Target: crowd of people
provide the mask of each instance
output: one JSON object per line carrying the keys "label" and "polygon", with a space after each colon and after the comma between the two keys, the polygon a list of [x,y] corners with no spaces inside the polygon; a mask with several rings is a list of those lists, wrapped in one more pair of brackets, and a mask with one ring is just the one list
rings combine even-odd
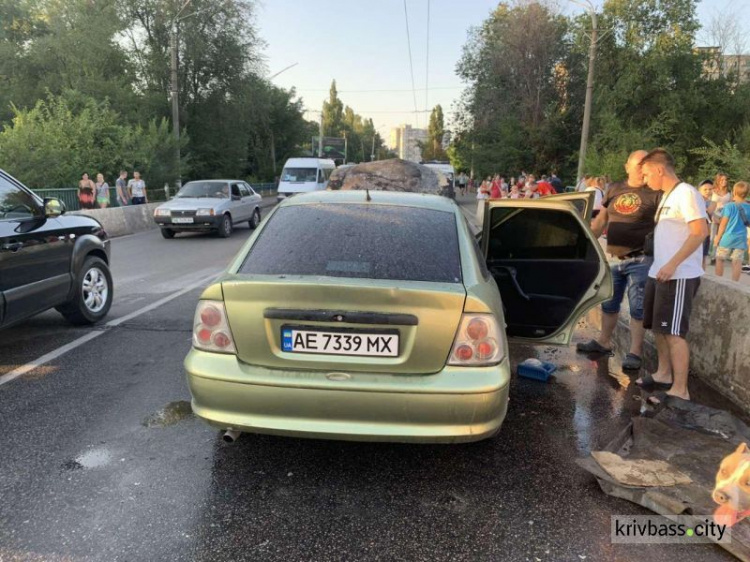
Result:
{"label": "crowd of people", "polygon": [[465,173],[461,173],[456,179],[456,183],[461,194],[476,193],[477,200],[508,198],[512,199],[537,198],[557,193],[563,193],[565,189],[559,177],[553,172],[549,177],[545,175],[538,180],[535,175],[523,172],[517,177],[511,177],[509,181],[497,174],[490,176],[478,183],[471,177],[467,177]]}
{"label": "crowd of people", "polygon": [[[88,173],[84,172],[78,186],[78,201],[81,209],[107,208],[110,204],[110,185],[105,181],[103,173],[97,173],[96,182],[90,179]],[[119,206],[123,206],[144,204],[148,202],[145,182],[138,171],[133,171],[133,178],[129,180],[127,170],[121,170],[119,176],[115,182],[116,201]]]}
{"label": "crowd of people", "polygon": [[[742,272],[750,274],[748,248],[750,244],[750,204],[748,200],[748,182],[738,180],[730,190],[730,178],[724,173],[718,173],[714,179],[707,179],[700,183],[698,189],[704,203],[709,225],[709,236],[704,240],[702,265],[704,270],[710,259],[711,265],[715,265],[715,275],[724,276],[725,262],[731,262],[731,279],[739,282]],[[549,176],[544,175],[539,179],[533,174],[522,173],[517,177],[512,177],[508,181],[497,173],[476,184],[473,178],[461,173],[455,181],[461,194],[476,193],[478,223],[483,221],[484,201],[488,199],[534,199],[565,192],[564,184],[553,171]],[[612,190],[621,184],[612,182],[608,176],[585,175],[575,187],[575,191],[592,191],[595,195],[592,218],[596,218],[600,213]]]}
{"label": "crowd of people", "polygon": [[602,305],[602,330],[597,338],[577,344],[578,351],[590,353],[609,353],[613,350],[612,337],[617,323],[622,301],[627,293],[630,309],[630,347],[622,362],[623,369],[639,370],[642,365],[642,347],[646,329],[654,333],[658,356],[658,367],[654,373],[646,373],[634,382],[642,388],[657,391],[648,400],[656,405],[671,397],[689,401],[688,380],[690,350],[686,340],[693,300],[700,284],[709,250],[713,249],[717,275],[722,276],[725,261],[732,262],[732,278],[738,281],[750,240],[750,205],[747,201],[750,185],[743,181],[735,182],[730,192],[728,176],[719,173],[715,179],[702,182],[697,189],[677,177],[673,157],[662,148],[648,152],[640,150],[632,153],[625,164],[626,180],[604,186],[601,211],[591,224],[595,235],[607,234],[607,253],[611,256],[614,296]]}
{"label": "crowd of people", "polygon": [[[626,180],[612,183],[607,176],[584,176],[575,187],[575,191],[594,191],[595,197],[591,228],[597,237],[605,235],[614,287],[613,297],[602,305],[602,330],[597,338],[577,344],[578,351],[590,353],[610,353],[613,348],[613,336],[622,303],[627,293],[630,311],[630,347],[622,362],[623,369],[641,370],[644,334],[648,329],[654,333],[658,356],[658,369],[638,378],[634,383],[645,389],[660,391],[648,399],[656,405],[671,397],[689,400],[688,381],[690,351],[686,340],[693,300],[708,262],[715,263],[715,275],[723,276],[726,262],[731,262],[731,278],[738,282],[743,271],[749,274],[748,251],[750,244],[750,183],[743,181],[731,182],[727,174],[721,173],[700,183],[698,189],[677,177],[673,157],[662,148],[649,151],[639,150],[632,153],[625,164]],[[523,173],[507,181],[498,174],[477,183],[461,173],[457,182],[461,194],[477,193],[477,221],[482,224],[486,199],[531,199],[564,192],[563,184],[554,173],[537,180],[536,175]]]}

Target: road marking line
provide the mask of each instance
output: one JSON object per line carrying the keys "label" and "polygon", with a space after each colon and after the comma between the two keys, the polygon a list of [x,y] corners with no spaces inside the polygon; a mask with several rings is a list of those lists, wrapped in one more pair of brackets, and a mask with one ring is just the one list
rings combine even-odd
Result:
{"label": "road marking line", "polygon": [[92,340],[108,332],[108,328],[113,328],[161,306],[212,281],[219,274],[215,273],[178,291],[160,299],[131,313],[107,322],[102,329],[97,329],[34,360],[5,374],[0,377],[0,386],[28,373],[39,367]]}

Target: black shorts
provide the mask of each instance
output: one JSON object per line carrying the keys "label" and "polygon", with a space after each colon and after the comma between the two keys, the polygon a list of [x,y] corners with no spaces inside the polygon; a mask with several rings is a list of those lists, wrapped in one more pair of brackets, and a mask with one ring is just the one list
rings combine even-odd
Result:
{"label": "black shorts", "polygon": [[653,278],[649,277],[646,283],[644,297],[644,317],[643,324],[644,328],[649,329],[655,333],[685,337],[689,329],[689,321],[694,297],[700,285],[700,278],[671,280],[665,283],[659,282]]}

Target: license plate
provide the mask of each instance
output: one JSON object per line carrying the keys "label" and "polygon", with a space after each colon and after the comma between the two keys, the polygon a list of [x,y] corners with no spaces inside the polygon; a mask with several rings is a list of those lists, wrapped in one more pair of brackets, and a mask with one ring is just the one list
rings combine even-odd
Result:
{"label": "license plate", "polygon": [[314,330],[287,327],[282,327],[281,332],[282,351],[293,353],[306,353],[374,357],[397,357],[399,350],[399,333],[393,332],[342,331]]}
{"label": "license plate", "polygon": [[172,223],[175,224],[191,224],[195,221],[192,217],[184,218],[180,218],[174,217],[176,218],[172,218]]}

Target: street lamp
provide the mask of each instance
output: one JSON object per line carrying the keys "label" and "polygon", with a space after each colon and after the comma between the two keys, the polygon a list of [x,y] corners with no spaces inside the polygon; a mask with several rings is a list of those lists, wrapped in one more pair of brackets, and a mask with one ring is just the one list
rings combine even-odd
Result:
{"label": "street lamp", "polygon": [[594,67],[596,55],[597,33],[597,17],[595,8],[589,0],[568,0],[571,2],[583,7],[588,11],[591,18],[592,28],[590,39],[588,71],[583,121],[581,135],[577,176],[577,184],[583,176],[585,159],[586,155],[590,122],[593,90],[594,72]]}

